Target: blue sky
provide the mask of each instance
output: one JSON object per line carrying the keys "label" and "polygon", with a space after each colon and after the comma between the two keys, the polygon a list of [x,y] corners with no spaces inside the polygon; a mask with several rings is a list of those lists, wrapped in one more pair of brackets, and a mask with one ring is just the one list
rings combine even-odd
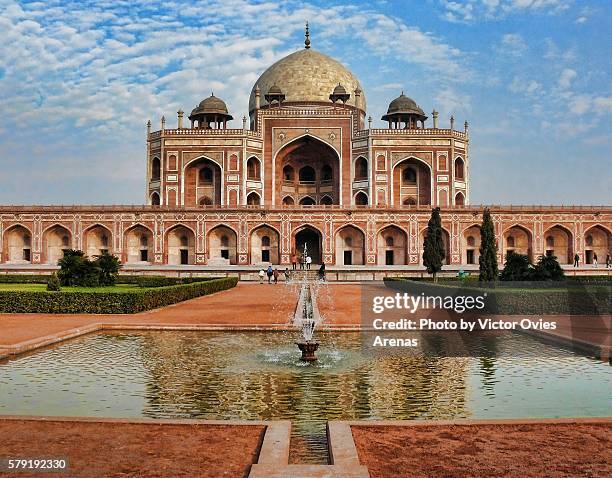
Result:
{"label": "blue sky", "polygon": [[468,119],[471,133],[471,186],[472,204],[611,204],[612,163],[611,10],[610,1],[514,0],[321,2],[232,0],[189,2],[130,0],[17,2],[0,0],[0,112],[0,204],[128,204],[144,202],[145,124],[149,118],[157,130],[162,114],[173,127],[179,107],[188,112],[212,91],[225,100],[236,119],[247,113],[248,94],[257,77],[273,62],[303,46],[303,23],[310,20],[313,47],[345,63],[360,79],[368,99],[368,112],[379,126],[388,102],[403,90],[427,112],[437,108],[444,126],[452,113],[460,126]]}

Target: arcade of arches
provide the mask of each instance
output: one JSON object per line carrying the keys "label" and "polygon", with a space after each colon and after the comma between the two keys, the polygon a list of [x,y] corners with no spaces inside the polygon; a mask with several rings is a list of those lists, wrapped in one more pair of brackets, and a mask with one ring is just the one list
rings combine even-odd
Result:
{"label": "arcade of arches", "polygon": [[[174,213],[147,213],[139,219],[114,224],[106,220],[83,225],[81,232],[72,231],[73,221],[64,221],[60,224],[49,221],[44,228],[30,222],[7,224],[2,233],[2,262],[12,264],[56,264],[66,249],[79,248],[92,258],[106,252],[117,255],[122,262],[129,264],[208,265],[289,264],[293,254],[303,252],[305,246],[314,264],[324,263],[341,266],[377,265],[384,266],[419,266],[422,262],[422,253],[428,215],[423,214],[417,222],[396,220],[397,214],[390,215],[378,223],[369,223],[364,216],[350,220],[361,213],[335,213],[339,220],[327,223],[321,220],[329,214],[316,210],[303,217],[312,216],[312,222],[282,222],[280,212],[233,213],[250,221],[265,216],[266,220],[250,226],[245,222],[217,218],[215,223],[197,222],[195,213],[183,223],[175,219]],[[537,228],[534,224],[507,222],[497,228],[498,260],[501,265],[510,251],[528,255],[534,263],[541,254],[554,254],[561,264],[571,265],[575,254],[579,255],[581,264],[594,264],[596,256],[601,265],[612,249],[612,232],[602,223],[590,224],[577,233],[574,225],[550,222]],[[480,227],[478,222],[472,222],[475,214],[465,211],[463,223],[451,223],[450,215],[443,219],[443,239],[446,265],[477,265],[479,261]],[[156,226],[152,218],[167,217],[167,226]]]}

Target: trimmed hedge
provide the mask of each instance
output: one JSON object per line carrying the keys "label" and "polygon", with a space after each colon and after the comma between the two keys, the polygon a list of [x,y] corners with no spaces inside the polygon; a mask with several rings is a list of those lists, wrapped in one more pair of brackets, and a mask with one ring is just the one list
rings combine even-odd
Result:
{"label": "trimmed hedge", "polygon": [[127,314],[140,312],[165,306],[235,287],[238,281],[235,277],[202,280],[190,283],[145,289],[136,289],[132,292],[67,292],[29,291],[0,291],[0,313],[40,313],[57,314],[61,313],[118,314]]}
{"label": "trimmed hedge", "polygon": [[[160,276],[138,275],[119,275],[115,284],[134,284],[143,287],[158,287],[206,281],[215,279],[211,277],[172,277]],[[30,284],[47,284],[53,274],[0,274],[0,284],[5,283],[13,284],[17,283]]]}
{"label": "trimmed hedge", "polygon": [[484,314],[517,315],[594,315],[609,314],[612,309],[612,287],[608,284],[592,284],[588,286],[577,282],[562,282],[553,287],[541,282],[526,282],[522,285],[525,289],[519,289],[521,283],[510,283],[499,288],[500,282],[494,287],[479,286],[479,282],[472,282],[468,284],[457,282],[450,284],[425,282],[399,278],[385,278],[384,282],[386,286],[392,289],[416,295],[424,294],[428,296],[481,296],[486,293],[485,309],[478,312]]}

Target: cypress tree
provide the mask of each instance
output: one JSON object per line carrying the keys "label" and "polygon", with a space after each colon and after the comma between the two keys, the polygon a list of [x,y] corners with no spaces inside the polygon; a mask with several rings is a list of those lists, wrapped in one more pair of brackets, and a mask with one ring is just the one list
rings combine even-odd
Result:
{"label": "cypress tree", "polygon": [[493,223],[489,209],[485,208],[483,215],[483,221],[481,227],[481,241],[479,251],[479,281],[494,281],[498,279],[497,247]]}
{"label": "cypress tree", "polygon": [[423,263],[426,267],[428,273],[433,275],[434,281],[438,281],[436,274],[442,270],[442,264],[445,257],[445,250],[442,238],[442,232],[440,212],[440,208],[434,208],[429,221],[424,242]]}

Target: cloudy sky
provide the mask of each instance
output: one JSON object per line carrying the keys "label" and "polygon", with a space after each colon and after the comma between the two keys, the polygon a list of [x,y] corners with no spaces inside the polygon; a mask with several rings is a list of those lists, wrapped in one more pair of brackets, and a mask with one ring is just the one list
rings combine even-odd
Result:
{"label": "cloudy sky", "polygon": [[442,0],[329,2],[230,0],[189,2],[125,0],[19,2],[0,0],[0,113],[0,204],[127,204],[144,202],[145,122],[150,118],[156,130],[163,114],[174,127],[178,108],[189,111],[212,91],[226,101],[235,119],[247,113],[248,94],[257,77],[273,62],[303,46],[303,23],[310,20],[313,47],[340,60],[360,78],[368,99],[369,112],[378,126],[389,102],[403,90],[427,112],[437,108],[445,126],[452,113],[460,124],[470,121],[472,203],[507,204],[612,204],[612,111],[611,52],[612,7],[609,0]]}

